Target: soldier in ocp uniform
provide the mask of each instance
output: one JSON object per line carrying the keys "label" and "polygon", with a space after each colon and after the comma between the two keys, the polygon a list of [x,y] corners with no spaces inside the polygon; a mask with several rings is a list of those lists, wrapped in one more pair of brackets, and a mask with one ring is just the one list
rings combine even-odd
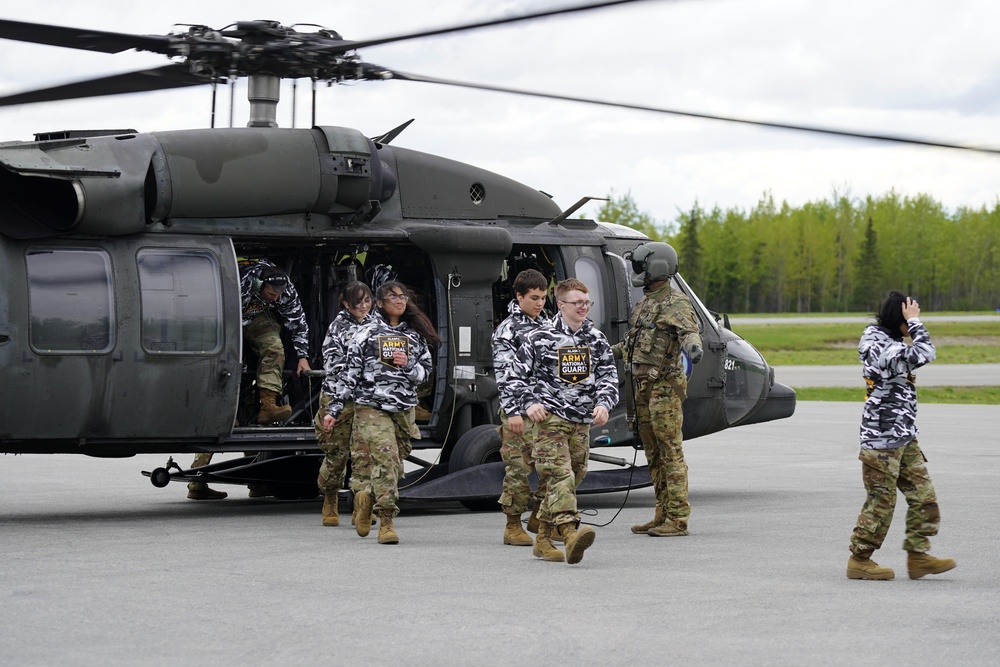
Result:
{"label": "soldier in ocp uniform", "polygon": [[[851,538],[847,575],[849,579],[890,580],[894,578],[893,569],[880,566],[871,559],[873,552],[881,546],[892,521],[898,488],[907,501],[906,532],[903,547],[908,553],[907,565],[910,579],[917,579],[929,574],[937,574],[956,568],[956,560],[936,558],[927,553],[930,547],[929,537],[937,534],[940,521],[940,513],[935,492],[926,465],[926,459],[918,444],[916,423],[917,393],[913,371],[935,359],[936,351],[928,332],[919,319],[919,305],[914,299],[893,290],[879,309],[877,323],[866,326],[859,343],[859,356],[868,388],[860,428],[860,454],[866,497]],[[903,342],[904,336],[912,339],[912,346]]]}
{"label": "soldier in ocp uniform", "polygon": [[431,376],[432,360],[429,345],[436,347],[441,341],[430,321],[416,306],[408,289],[402,283],[391,281],[381,284],[376,295],[376,312],[371,323],[359,328],[348,346],[344,371],[335,383],[327,414],[323,420],[323,427],[331,430],[342,416],[345,404],[353,397],[355,410],[352,432],[351,455],[353,469],[351,481],[356,511],[355,525],[358,536],[365,537],[370,533],[372,509],[377,512],[380,523],[378,541],[383,544],[396,544],[399,540],[392,521],[398,512],[398,480],[403,474],[403,461],[411,450],[410,439],[420,437],[414,418],[414,409],[418,401],[416,387]]}
{"label": "soldier in ocp uniform", "polygon": [[[501,495],[499,501],[506,516],[503,544],[518,546],[533,546],[533,539],[522,529],[520,517],[527,509],[532,496],[528,477],[534,466],[531,451],[538,431],[533,421],[525,418],[527,405],[523,404],[523,397],[511,391],[506,378],[512,360],[529,332],[549,325],[549,315],[544,311],[548,282],[542,273],[528,268],[517,275],[512,286],[515,297],[508,306],[509,315],[495,330],[492,337],[493,358],[501,405],[501,456],[506,465]],[[544,493],[539,489],[528,526],[533,533],[538,531],[537,513]]]}
{"label": "soldier in ocp uniform", "polygon": [[631,314],[629,331],[621,342],[614,346],[615,357],[624,359],[633,384],[638,429],[648,463],[656,497],[655,515],[651,521],[631,528],[633,533],[654,536],[687,536],[690,505],[688,499],[688,476],[682,448],[683,402],[686,397],[687,377],[681,352],[686,353],[692,363],[698,363],[703,355],[702,342],[690,299],[669,284],[678,269],[677,254],[667,243],[650,242],[638,246],[632,253],[633,285],[644,287],[644,297]]}
{"label": "soldier in ocp uniform", "polygon": [[577,510],[576,489],[585,474],[589,453],[590,425],[603,426],[607,421],[610,410],[618,403],[618,379],[610,345],[605,337],[586,316],[592,305],[587,286],[576,278],[557,283],[555,291],[559,313],[549,326],[530,332],[518,350],[505,377],[508,391],[521,397],[527,416],[539,427],[532,453],[544,497],[538,513],[540,525],[532,554],[548,561],[563,561],[564,554],[552,544],[551,533],[556,532],[565,542],[565,561],[571,564],[580,562],[586,549],[596,540],[593,528],[580,525],[580,516]]}

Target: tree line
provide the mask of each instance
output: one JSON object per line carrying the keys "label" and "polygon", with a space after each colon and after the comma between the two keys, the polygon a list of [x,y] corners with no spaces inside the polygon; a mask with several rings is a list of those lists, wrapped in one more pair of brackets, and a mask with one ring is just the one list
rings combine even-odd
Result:
{"label": "tree line", "polygon": [[694,207],[664,226],[639,209],[629,192],[621,196],[611,195],[598,214],[598,219],[624,224],[670,244],[678,251],[681,274],[711,309],[724,312],[839,312],[872,311],[891,288],[916,297],[925,310],[991,310],[1000,307],[1000,199],[992,207],[960,208],[951,212],[927,194],[907,198],[892,191],[881,196],[856,199],[834,193],[830,199],[793,207],[783,201],[779,206],[768,192],[751,210]]}

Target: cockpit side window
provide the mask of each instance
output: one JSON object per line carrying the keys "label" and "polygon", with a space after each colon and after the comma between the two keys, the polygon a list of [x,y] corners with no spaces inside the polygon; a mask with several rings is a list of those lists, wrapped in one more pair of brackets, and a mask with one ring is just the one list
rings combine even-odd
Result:
{"label": "cockpit side window", "polygon": [[28,250],[25,257],[28,279],[31,347],[39,354],[54,353],[107,353],[115,346],[113,284],[110,258],[104,251],[95,249],[33,248]]}
{"label": "cockpit side window", "polygon": [[602,278],[601,267],[595,260],[587,256],[582,256],[575,259],[574,270],[577,278],[590,288],[589,294],[593,304],[588,316],[599,328],[605,324],[605,310],[606,306],[603,288],[604,282]]}
{"label": "cockpit side window", "polygon": [[222,341],[222,306],[218,259],[211,253],[203,250],[143,249],[136,254],[141,295],[141,339],[143,349],[150,354],[189,353],[211,354],[219,351]]}

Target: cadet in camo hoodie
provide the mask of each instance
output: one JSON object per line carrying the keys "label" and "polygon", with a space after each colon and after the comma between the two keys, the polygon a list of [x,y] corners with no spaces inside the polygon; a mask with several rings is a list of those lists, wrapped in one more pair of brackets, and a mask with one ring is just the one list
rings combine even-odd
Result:
{"label": "cadet in camo hoodie", "polygon": [[[894,579],[894,570],[880,566],[871,559],[874,550],[881,547],[892,520],[898,488],[907,500],[906,532],[903,547],[908,553],[908,574],[913,579],[950,570],[957,564],[951,559],[939,559],[929,555],[929,537],[937,534],[940,520],[939,508],[924,456],[917,441],[916,413],[917,400],[914,370],[934,360],[937,353],[928,332],[918,318],[920,311],[917,301],[894,290],[880,309],[877,324],[867,326],[859,342],[859,356],[867,386],[867,396],[862,415],[860,434],[863,479],[867,495],[850,542],[851,555],[847,569],[848,579]],[[902,337],[911,337],[912,345],[905,344]]]}
{"label": "cadet in camo hoodie", "polygon": [[355,527],[359,536],[364,537],[369,534],[373,507],[378,514],[380,523],[378,541],[382,544],[396,544],[399,540],[392,521],[398,512],[398,480],[403,474],[403,461],[411,450],[410,438],[421,436],[414,423],[414,408],[418,402],[416,386],[430,379],[432,368],[431,346],[436,348],[440,340],[431,322],[416,305],[409,290],[401,283],[391,281],[380,285],[376,295],[376,311],[371,322],[358,328],[348,346],[343,373],[336,378],[323,427],[330,430],[342,418],[345,405],[353,398],[355,406],[351,443],[351,459],[353,466],[351,486],[355,493]]}
{"label": "cadet in camo hoodie", "polygon": [[577,477],[582,480],[586,470],[591,424],[601,428],[607,421],[610,411],[618,402],[618,376],[611,348],[606,338],[587,317],[592,305],[587,286],[577,279],[566,279],[556,285],[555,292],[559,313],[549,326],[530,332],[518,350],[505,376],[508,391],[520,397],[524,412],[539,427],[532,453],[539,479],[539,487],[545,494],[538,516],[540,523],[533,554],[548,561],[563,561],[563,553],[554,547],[551,538],[554,532],[564,539],[565,561],[570,564],[579,563],[586,549],[593,544],[596,535],[592,527],[581,526],[576,500]]}
{"label": "cadet in camo hoodie", "polygon": [[[526,511],[532,498],[529,476],[534,467],[534,461],[531,454],[537,432],[534,422],[524,416],[527,406],[521,405],[521,396],[512,392],[505,378],[518,349],[528,334],[550,324],[550,318],[544,309],[547,296],[548,281],[542,273],[534,269],[527,269],[517,274],[512,286],[515,297],[508,305],[509,316],[495,329],[492,338],[492,351],[501,407],[501,456],[506,466],[499,502],[506,516],[503,544],[518,546],[533,546],[533,540],[521,526],[521,514]],[[534,496],[534,507],[527,529],[532,532],[538,532],[538,512],[544,493],[543,488]]]}

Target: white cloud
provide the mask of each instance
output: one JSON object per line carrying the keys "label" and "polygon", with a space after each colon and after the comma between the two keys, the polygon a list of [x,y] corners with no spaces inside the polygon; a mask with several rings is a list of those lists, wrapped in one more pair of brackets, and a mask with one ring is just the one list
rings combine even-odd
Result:
{"label": "white cloud", "polygon": [[[716,0],[712,2],[650,2],[459,35],[439,37],[361,50],[364,59],[403,71],[554,93],[710,113],[1000,146],[1000,89],[995,85],[1000,64],[993,34],[1000,6],[986,0],[935,1]],[[949,207],[993,204],[1000,184],[1000,157],[822,137],[407,82],[381,82],[321,89],[319,123],[354,126],[373,137],[411,118],[418,119],[395,143],[490,168],[553,194],[560,205],[569,206],[581,196],[630,191],[641,208],[660,220],[669,220],[696,201],[704,207],[752,207],[764,191],[795,204],[846,191],[857,197],[889,191],[929,194]],[[6,6],[0,18],[139,34],[163,34],[176,23],[204,23],[218,28],[235,21],[267,18],[286,23],[320,23],[351,39],[387,36],[573,2],[438,0],[431,14],[422,2],[375,0],[363,3],[247,0],[234,6],[182,0],[164,4],[105,2],[99,17],[84,2],[44,1]],[[29,139],[33,132],[74,127],[134,127],[141,131],[208,126],[209,89],[201,88],[0,109],[0,140]],[[6,94],[63,82],[164,64],[160,56],[130,52],[108,55],[0,40],[0,92]],[[301,85],[297,125],[308,124],[308,85]],[[277,114],[283,126],[291,122],[290,86]],[[238,88],[236,125],[246,122],[245,87]],[[217,124],[228,124],[228,103],[222,100]]]}

